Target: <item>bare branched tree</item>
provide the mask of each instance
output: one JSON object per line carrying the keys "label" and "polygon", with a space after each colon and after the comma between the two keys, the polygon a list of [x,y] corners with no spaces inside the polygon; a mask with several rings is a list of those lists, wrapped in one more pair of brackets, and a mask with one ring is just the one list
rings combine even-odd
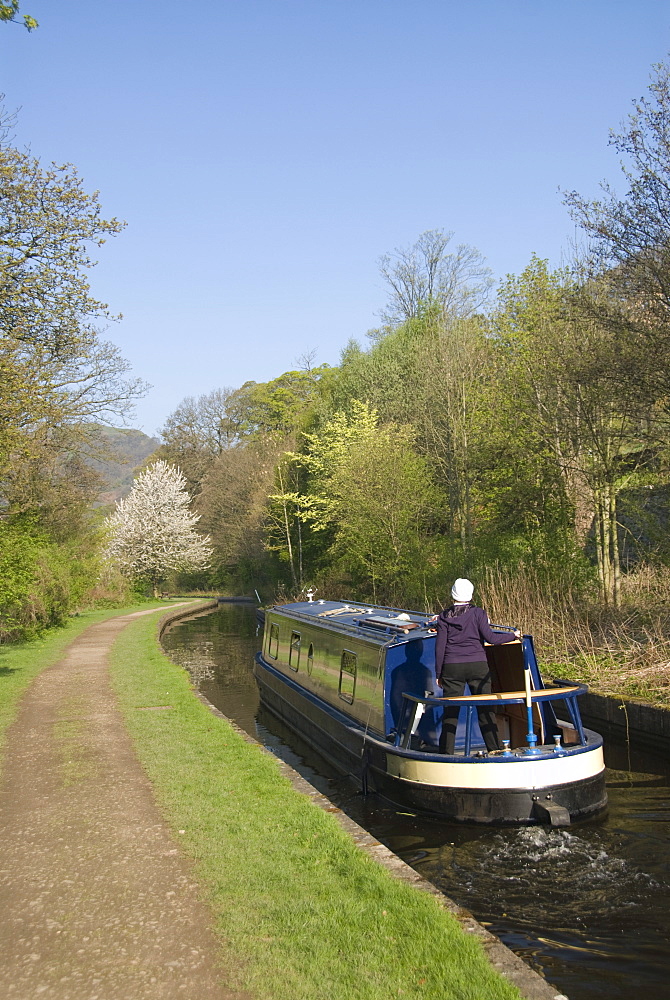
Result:
{"label": "bare branched tree", "polygon": [[634,329],[645,350],[624,353],[614,373],[621,382],[634,378],[642,391],[647,391],[652,397],[667,396],[670,379],[670,186],[670,64],[662,63],[655,66],[647,96],[633,102],[633,109],[618,131],[610,132],[610,143],[621,157],[620,162],[626,193],[620,197],[609,184],[602,184],[602,197],[591,201],[574,191],[566,193],[565,200],[572,214],[590,238],[592,272],[598,278],[606,271],[610,295],[593,297],[593,306],[598,308],[598,318],[625,331]]}
{"label": "bare branched tree", "polygon": [[430,230],[423,233],[412,246],[383,255],[380,259],[380,272],[391,288],[391,299],[381,315],[385,324],[394,327],[421,314],[428,307],[437,305],[446,318],[464,318],[473,314],[484,304],[493,282],[490,271],[479,251],[465,244],[458,245],[453,252],[446,252],[454,234],[440,230]]}
{"label": "bare branched tree", "polygon": [[234,446],[238,439],[240,429],[236,411],[236,398],[234,389],[224,387],[198,397],[186,397],[167,419],[161,431],[163,442],[157,453],[158,457],[179,466],[185,474],[190,491],[196,494],[199,490],[203,479],[216,459],[225,451]]}

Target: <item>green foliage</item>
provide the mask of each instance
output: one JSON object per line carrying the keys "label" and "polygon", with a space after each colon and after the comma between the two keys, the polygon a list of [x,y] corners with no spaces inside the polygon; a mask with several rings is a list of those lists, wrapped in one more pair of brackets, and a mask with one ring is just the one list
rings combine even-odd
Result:
{"label": "green foliage", "polygon": [[59,542],[50,537],[33,521],[0,521],[0,643],[29,638],[37,635],[46,628],[62,625],[73,608],[79,608],[88,605],[98,577],[99,565],[95,535],[86,533],[80,538]]}
{"label": "green foliage", "polygon": [[[312,385],[310,373],[289,373],[261,388],[249,383],[239,393],[246,401],[246,430],[234,451],[239,465],[249,442],[275,441],[274,483],[266,474],[254,495],[256,549],[250,561],[237,545],[239,567],[245,564],[245,581],[273,576],[297,595],[308,582],[331,594],[397,604],[433,605],[442,601],[450,577],[468,575],[482,578],[491,566],[540,568],[547,587],[564,582],[563,566],[572,565],[571,592],[586,594],[594,585],[589,560],[596,556],[602,599],[619,601],[621,582],[619,497],[657,484],[663,459],[663,430],[659,408],[609,377],[626,337],[601,322],[590,303],[611,291],[607,284],[582,283],[568,269],[551,273],[545,262],[535,257],[521,275],[507,278],[492,317],[453,318],[431,301],[365,349],[350,341],[338,369],[328,369]],[[222,579],[236,578],[229,558]],[[266,555],[258,548],[260,526]]]}
{"label": "green foliage", "polygon": [[[107,306],[91,296],[86,271],[94,264],[90,252],[122,228],[121,222],[102,219],[97,193],[89,196],[73,167],[55,165],[45,170],[32,155],[0,144],[0,379],[4,387],[0,402],[0,490],[13,511],[42,509],[44,504],[34,486],[40,481],[44,490],[68,463],[71,467],[61,481],[73,482],[73,457],[83,452],[90,421],[125,413],[134,399],[144,391],[143,383],[125,377],[129,367],[112,344],[101,341],[93,323],[100,319],[111,319]],[[65,497],[60,509],[67,509],[71,502]]]}
{"label": "green foliage", "polygon": [[277,560],[264,548],[263,529],[268,494],[272,492],[275,466],[282,449],[271,437],[257,437],[223,451],[213,463],[203,483],[201,492],[196,502],[202,514],[201,526],[211,536],[214,552],[210,583],[227,591],[249,593],[255,588],[264,593],[272,593],[278,576]]}
{"label": "green foliage", "polygon": [[441,497],[435,488],[426,461],[413,450],[414,433],[411,427],[392,424],[380,426],[377,414],[367,403],[352,400],[348,411],[335,413],[317,433],[303,435],[303,452],[286,455],[276,470],[281,491],[270,494],[268,512],[269,544],[285,556],[293,571],[293,585],[303,587],[303,574],[294,572],[297,559],[302,570],[304,552],[309,549],[302,540],[312,543],[311,553],[319,552],[318,536],[322,537],[320,556],[308,565],[311,580],[319,567],[330,562],[359,595],[382,601],[397,601],[403,592],[416,591],[409,582],[415,565],[425,565],[430,546],[425,528],[438,517]]}
{"label": "green foliage", "polygon": [[624,337],[621,349],[610,370],[610,377],[621,385],[633,382],[639,395],[667,401],[670,349],[670,244],[668,222],[670,215],[670,63],[654,65],[647,96],[633,101],[633,109],[618,131],[611,131],[610,143],[619,155],[626,195],[620,197],[605,183],[602,198],[592,201],[583,198],[573,191],[567,195],[566,202],[591,241],[590,271],[598,278],[607,275],[611,293],[597,303],[597,313],[612,329],[636,334],[634,340]]}
{"label": "green foliage", "polygon": [[39,550],[39,540],[33,532],[26,531],[16,526],[0,521],[0,641],[5,641],[23,633],[27,633],[30,622],[30,613],[27,608],[34,580]]}
{"label": "green foliage", "polygon": [[620,556],[618,498],[622,491],[635,485],[651,485],[657,480],[649,462],[662,444],[663,432],[659,410],[631,383],[624,385],[610,374],[616,369],[624,338],[635,339],[635,332],[616,329],[600,319],[590,303],[610,290],[597,282],[578,289],[574,277],[565,271],[549,273],[546,263],[535,258],[519,278],[509,278],[500,294],[500,308],[495,318],[497,341],[504,360],[501,377],[514,392],[513,413],[507,417],[536,439],[531,453],[554,465],[556,484],[572,511],[575,539],[583,548],[592,525],[603,600],[618,603],[620,596]]}
{"label": "green foliage", "polygon": [[[19,13],[20,0],[9,0],[9,3],[0,3],[0,21],[13,22],[17,22],[17,16]],[[21,21],[28,31],[35,30],[38,26],[38,22],[33,16],[24,14]]]}
{"label": "green foliage", "polygon": [[305,427],[309,422],[311,409],[319,394],[321,380],[328,374],[329,366],[325,364],[317,367],[286,372],[268,383],[247,382],[233,394],[233,405],[241,432],[246,435],[265,434],[289,437]]}
{"label": "green foliage", "polygon": [[[129,367],[114,346],[101,340],[94,323],[112,318],[105,304],[92,297],[86,273],[93,264],[92,251],[123,227],[120,222],[102,218],[97,194],[88,195],[72,166],[43,167],[35,158],[0,141],[0,457],[0,496],[4,513],[0,528],[0,640],[17,639],[62,622],[71,609],[88,600],[98,572],[96,526],[89,509],[102,483],[89,461],[99,435],[98,421],[123,413],[144,389],[140,382],[125,377]],[[11,20],[19,5],[3,5],[1,17]]]}

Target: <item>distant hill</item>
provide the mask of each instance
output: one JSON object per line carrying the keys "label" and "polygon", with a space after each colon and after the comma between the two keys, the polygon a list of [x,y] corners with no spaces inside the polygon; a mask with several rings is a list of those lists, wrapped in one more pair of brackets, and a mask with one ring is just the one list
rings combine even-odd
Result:
{"label": "distant hill", "polygon": [[158,439],[150,437],[139,430],[99,426],[98,431],[101,447],[95,457],[89,457],[88,462],[104,479],[105,489],[98,495],[97,504],[102,505],[111,505],[130,491],[135,476],[152,453],[159,447],[160,443]]}

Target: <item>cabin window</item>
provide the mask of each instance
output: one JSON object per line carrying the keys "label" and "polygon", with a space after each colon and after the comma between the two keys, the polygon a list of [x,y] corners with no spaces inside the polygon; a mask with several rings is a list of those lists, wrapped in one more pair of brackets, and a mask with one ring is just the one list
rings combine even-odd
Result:
{"label": "cabin window", "polygon": [[278,623],[271,623],[270,628],[268,642],[268,654],[272,659],[277,659],[279,642],[279,627]]}
{"label": "cabin window", "polygon": [[357,654],[348,650],[342,650],[339,686],[339,697],[350,704],[354,701],[356,681],[357,661]]}
{"label": "cabin window", "polygon": [[293,631],[291,635],[289,654],[289,665],[294,671],[298,671],[300,660],[301,638],[300,633]]}
{"label": "cabin window", "polygon": [[314,652],[314,647],[312,642],[308,647],[307,660],[307,673],[311,676],[313,668]]}

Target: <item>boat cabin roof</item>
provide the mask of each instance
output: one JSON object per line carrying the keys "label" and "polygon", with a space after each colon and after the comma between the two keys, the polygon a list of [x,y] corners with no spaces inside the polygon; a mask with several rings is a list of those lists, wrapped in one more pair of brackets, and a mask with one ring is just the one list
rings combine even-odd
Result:
{"label": "boat cabin roof", "polygon": [[337,601],[316,601],[312,602],[299,602],[276,606],[271,610],[298,620],[309,621],[329,629],[357,634],[373,641],[384,643],[394,637],[400,642],[418,638],[426,638],[430,633],[426,624],[427,615],[395,609],[372,606],[360,603],[348,603]]}

